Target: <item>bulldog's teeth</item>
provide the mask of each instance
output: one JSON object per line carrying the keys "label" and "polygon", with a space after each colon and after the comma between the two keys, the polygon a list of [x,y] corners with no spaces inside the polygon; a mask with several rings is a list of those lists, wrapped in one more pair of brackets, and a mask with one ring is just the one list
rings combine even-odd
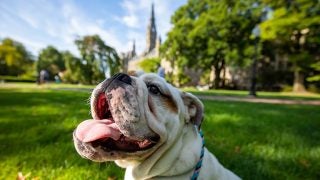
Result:
{"label": "bulldog's teeth", "polygon": [[149,146],[152,142],[148,140],[146,140],[138,142],[139,147],[142,148]]}

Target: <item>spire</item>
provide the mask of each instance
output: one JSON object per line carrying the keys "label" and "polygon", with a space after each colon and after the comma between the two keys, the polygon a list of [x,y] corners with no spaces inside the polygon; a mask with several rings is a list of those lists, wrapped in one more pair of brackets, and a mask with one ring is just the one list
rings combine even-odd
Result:
{"label": "spire", "polygon": [[151,23],[155,24],[154,23],[155,18],[154,11],[154,3],[152,3],[151,6],[151,14],[150,19]]}
{"label": "spire", "polygon": [[151,30],[154,31],[155,34],[154,34],[156,38],[156,33],[155,20],[154,5],[154,3],[152,3],[151,8],[151,13],[150,22]]}
{"label": "spire", "polygon": [[147,26],[146,39],[146,48],[145,53],[149,53],[150,52],[155,48],[156,44],[157,35],[155,21],[154,5],[152,2],[151,7],[151,15],[149,21],[148,28]]}

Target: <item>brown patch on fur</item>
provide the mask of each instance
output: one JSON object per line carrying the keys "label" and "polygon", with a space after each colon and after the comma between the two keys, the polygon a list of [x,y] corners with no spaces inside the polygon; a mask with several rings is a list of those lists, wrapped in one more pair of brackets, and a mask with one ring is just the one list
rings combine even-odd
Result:
{"label": "brown patch on fur", "polygon": [[178,109],[175,102],[169,97],[163,97],[165,98],[161,98],[161,99],[164,103],[167,108],[173,112],[176,113],[178,112]]}
{"label": "brown patch on fur", "polygon": [[131,76],[133,76],[137,77],[138,75],[136,71],[132,70],[130,71],[128,71],[128,75]]}

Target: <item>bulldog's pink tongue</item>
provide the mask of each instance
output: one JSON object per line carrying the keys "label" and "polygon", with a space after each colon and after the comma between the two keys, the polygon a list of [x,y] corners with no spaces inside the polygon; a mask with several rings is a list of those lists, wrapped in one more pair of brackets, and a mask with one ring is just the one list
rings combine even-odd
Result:
{"label": "bulldog's pink tongue", "polygon": [[115,140],[119,139],[121,135],[115,123],[110,120],[86,120],[79,124],[76,130],[75,134],[77,138],[83,142],[91,142],[99,139],[106,138],[111,138]]}

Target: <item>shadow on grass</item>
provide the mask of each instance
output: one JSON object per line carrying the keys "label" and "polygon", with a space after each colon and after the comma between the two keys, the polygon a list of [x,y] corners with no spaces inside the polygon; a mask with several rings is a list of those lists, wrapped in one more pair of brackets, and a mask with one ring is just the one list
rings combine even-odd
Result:
{"label": "shadow on grass", "polygon": [[[257,94],[257,98],[270,99],[274,99],[293,100],[320,100],[320,94],[312,93],[302,93],[282,92],[262,92],[258,91]],[[248,98],[249,91],[233,90],[207,90],[201,91],[194,89],[187,88],[185,90],[192,93],[196,95],[209,96],[222,96],[231,97],[244,98]]]}
{"label": "shadow on grass", "polygon": [[[234,102],[226,102],[204,101],[206,109],[205,121],[203,126],[207,148],[216,155],[220,162],[225,166],[236,173],[244,179],[319,179],[320,160],[320,133],[318,129],[320,125],[320,109],[316,106],[257,104]],[[123,178],[124,171],[117,167],[112,163],[95,163],[81,158],[74,149],[72,139],[72,131],[81,121],[90,118],[87,101],[89,93],[46,90],[42,91],[38,90],[33,92],[29,90],[23,91],[15,90],[0,90],[0,175],[0,179],[14,179],[20,170],[25,174],[31,171],[31,177],[41,177],[41,179],[105,179],[109,177]]]}

